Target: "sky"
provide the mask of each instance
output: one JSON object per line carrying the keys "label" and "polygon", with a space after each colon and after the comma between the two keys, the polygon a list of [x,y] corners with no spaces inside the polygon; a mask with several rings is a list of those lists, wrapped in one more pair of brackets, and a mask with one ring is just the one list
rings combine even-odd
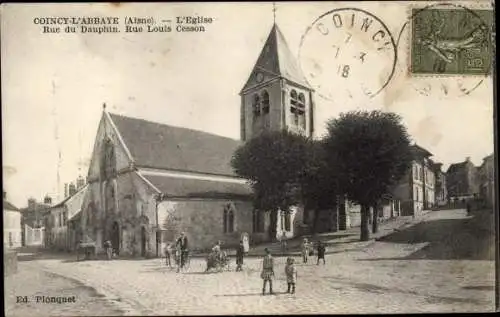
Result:
{"label": "sky", "polygon": [[[238,139],[240,128],[240,91],[249,75],[273,24],[273,3],[247,3],[131,4],[10,4],[1,6],[2,125],[3,181],[8,200],[23,208],[30,196],[40,200],[48,193],[56,201],[63,198],[64,183],[76,180],[79,174],[86,175],[104,101],[109,112],[180,126]],[[478,166],[483,158],[493,152],[493,102],[491,77],[483,78],[483,82],[468,95],[460,95],[457,82],[467,87],[475,86],[481,78],[415,77],[408,75],[409,35],[407,26],[396,49],[398,56],[395,74],[386,88],[375,99],[349,98],[332,84],[333,98],[325,99],[316,94],[316,131],[319,136],[325,132],[325,122],[343,112],[356,109],[380,109],[400,114],[414,141],[434,154],[434,159],[448,165],[469,158]],[[33,24],[34,18],[52,16],[119,16],[122,31],[124,16],[152,17],[156,20],[173,19],[178,16],[206,16],[214,19],[204,33],[144,33],[94,34],[41,34],[41,26]],[[293,54],[299,56],[301,37],[317,17],[330,10],[345,6],[357,6],[377,15],[396,39],[407,19],[408,2],[362,3],[294,3],[278,2],[276,6],[276,20]],[[334,83],[337,78],[327,79]]]}

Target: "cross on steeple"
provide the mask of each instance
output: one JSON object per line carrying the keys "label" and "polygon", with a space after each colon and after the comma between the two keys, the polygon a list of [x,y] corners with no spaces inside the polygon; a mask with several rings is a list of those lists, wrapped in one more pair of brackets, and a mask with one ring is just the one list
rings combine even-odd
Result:
{"label": "cross on steeple", "polygon": [[273,3],[273,22],[275,25],[276,21],[276,5],[274,1]]}

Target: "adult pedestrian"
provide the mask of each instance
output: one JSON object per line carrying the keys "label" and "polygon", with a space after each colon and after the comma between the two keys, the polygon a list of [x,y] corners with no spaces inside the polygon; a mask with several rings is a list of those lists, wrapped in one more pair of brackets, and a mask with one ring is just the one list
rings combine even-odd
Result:
{"label": "adult pedestrian", "polygon": [[185,266],[188,255],[188,239],[184,232],[181,232],[181,234],[179,238],[178,239],[176,244],[180,246],[180,252],[181,250],[180,259],[180,266],[181,270]]}
{"label": "adult pedestrian", "polygon": [[301,246],[302,255],[303,259],[303,263],[307,263],[308,262],[309,252],[309,246],[308,239],[306,238],[304,238],[302,243]]}
{"label": "adult pedestrian", "polygon": [[287,239],[285,231],[283,231],[281,237],[281,245],[282,253],[284,254],[287,250]]}
{"label": "adult pedestrian", "polygon": [[243,241],[240,241],[240,243],[236,251],[236,265],[237,263],[236,271],[242,271],[243,259],[245,251],[244,244],[243,246]]}
{"label": "adult pedestrian", "polygon": [[105,241],[104,245],[107,257],[107,260],[111,260],[112,256],[113,248],[112,249],[112,244],[110,240],[106,240],[108,241]]}
{"label": "adult pedestrian", "polygon": [[269,292],[272,296],[273,293],[272,288],[272,281],[274,277],[274,263],[273,258],[268,248],[265,248],[265,255],[263,259],[263,264],[262,268],[261,277],[263,281],[262,295],[265,295],[266,284],[269,283]]}

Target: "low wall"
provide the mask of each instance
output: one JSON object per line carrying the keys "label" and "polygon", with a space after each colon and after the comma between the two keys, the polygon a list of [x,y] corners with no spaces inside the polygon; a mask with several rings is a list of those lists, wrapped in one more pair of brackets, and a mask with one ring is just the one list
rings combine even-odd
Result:
{"label": "low wall", "polygon": [[17,272],[17,252],[8,250],[10,251],[4,251],[4,275],[9,275],[13,274]]}

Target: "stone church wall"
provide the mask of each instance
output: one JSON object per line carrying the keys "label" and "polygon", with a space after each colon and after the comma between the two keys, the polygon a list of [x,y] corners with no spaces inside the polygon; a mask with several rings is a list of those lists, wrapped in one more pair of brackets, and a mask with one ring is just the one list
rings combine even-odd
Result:
{"label": "stone church wall", "polygon": [[[247,232],[252,240],[252,213],[253,207],[251,202],[242,201],[197,199],[187,199],[185,200],[173,200],[161,202],[159,206],[159,210],[165,210],[167,214],[160,216],[165,224],[162,234],[162,246],[169,241],[173,241],[183,230],[187,236],[189,241],[190,249],[195,250],[205,250],[210,248],[220,239],[226,247],[234,247],[238,244],[243,232]],[[230,233],[224,233],[224,209],[227,204],[234,204],[234,231]]]}
{"label": "stone church wall", "polygon": [[[116,225],[118,230],[119,254],[128,256],[143,255],[152,255],[156,254],[156,235],[152,228],[155,223],[154,213],[155,205],[152,191],[148,189],[146,184],[142,184],[135,173],[131,172],[119,175],[115,178],[102,183],[94,182],[89,185],[89,194],[84,203],[82,218],[82,231],[95,241],[98,247],[98,252],[103,252],[103,244],[106,239],[111,239]],[[114,196],[116,207],[106,213],[104,200],[107,195],[109,200],[111,198],[105,191],[106,183],[111,183],[115,191]],[[147,237],[145,243],[142,242],[143,236]]]}

